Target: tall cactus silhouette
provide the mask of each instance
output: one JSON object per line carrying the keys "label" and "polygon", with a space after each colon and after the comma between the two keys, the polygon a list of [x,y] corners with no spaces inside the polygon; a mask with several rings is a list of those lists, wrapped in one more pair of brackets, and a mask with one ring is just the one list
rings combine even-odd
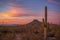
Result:
{"label": "tall cactus silhouette", "polygon": [[43,20],[44,32],[44,40],[47,40],[47,6],[45,6],[45,14],[43,19],[41,20]]}

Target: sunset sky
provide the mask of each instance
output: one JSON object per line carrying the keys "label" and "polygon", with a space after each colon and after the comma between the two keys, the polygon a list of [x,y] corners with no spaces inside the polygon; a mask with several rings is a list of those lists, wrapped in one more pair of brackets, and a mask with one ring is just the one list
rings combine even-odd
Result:
{"label": "sunset sky", "polygon": [[44,7],[47,6],[48,8],[48,22],[51,23],[56,24],[60,24],[60,0],[0,0],[0,24],[25,24],[30,22],[35,19],[40,20],[38,21],[42,21],[42,19],[44,16]]}

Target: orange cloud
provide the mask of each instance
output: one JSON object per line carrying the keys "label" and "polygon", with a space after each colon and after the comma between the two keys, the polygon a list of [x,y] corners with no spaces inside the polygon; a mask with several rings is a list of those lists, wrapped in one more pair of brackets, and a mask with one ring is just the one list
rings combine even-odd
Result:
{"label": "orange cloud", "polygon": [[4,19],[0,21],[0,24],[23,24],[27,23],[27,22],[17,19]]}
{"label": "orange cloud", "polygon": [[6,12],[2,12],[0,13],[0,17],[2,17],[7,18],[20,16],[20,14],[24,14],[28,12],[26,10],[22,8],[10,7],[9,8],[11,9]]}
{"label": "orange cloud", "polygon": [[[26,24],[32,21],[33,19],[33,17],[21,17],[19,18],[13,18],[9,19],[5,18],[4,19],[0,19],[0,24]],[[26,21],[26,19],[27,19],[27,20]]]}
{"label": "orange cloud", "polygon": [[[28,22],[25,20],[24,19],[26,18],[22,17],[21,19],[20,14],[24,14],[28,12],[23,8],[10,7],[9,8],[11,9],[6,12],[0,12],[0,24],[24,24]],[[28,17],[27,20],[29,20]],[[14,18],[15,17],[17,18]],[[19,18],[18,19],[18,17],[19,17]]]}

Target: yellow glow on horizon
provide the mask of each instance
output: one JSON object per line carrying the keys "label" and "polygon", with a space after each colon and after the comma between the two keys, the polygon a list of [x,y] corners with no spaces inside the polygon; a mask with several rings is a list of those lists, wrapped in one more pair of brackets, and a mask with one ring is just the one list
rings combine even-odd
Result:
{"label": "yellow glow on horizon", "polygon": [[[21,17],[20,15],[21,15],[23,12],[24,14],[28,12],[25,9],[21,8],[19,10],[18,8],[15,8],[13,7],[9,10],[7,12],[0,12],[0,17],[1,19],[0,19],[0,24],[25,24],[28,23],[29,21],[27,21],[27,20],[31,20],[29,18]],[[26,20],[26,19],[28,19]]]}
{"label": "yellow glow on horizon", "polygon": [[12,16],[9,14],[2,14],[2,16],[6,18],[10,18]]}
{"label": "yellow glow on horizon", "polygon": [[13,9],[8,12],[2,12],[0,15],[0,17],[8,18],[16,16],[18,12],[17,11],[16,9]]}

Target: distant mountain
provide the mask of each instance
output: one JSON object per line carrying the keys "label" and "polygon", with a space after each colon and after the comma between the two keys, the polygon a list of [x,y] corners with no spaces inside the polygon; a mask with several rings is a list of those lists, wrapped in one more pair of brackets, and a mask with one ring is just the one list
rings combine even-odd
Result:
{"label": "distant mountain", "polygon": [[[22,25],[20,24],[0,24],[0,26],[16,26],[14,27],[18,26],[21,27],[21,26],[25,27],[23,26],[42,26],[43,24],[43,22],[41,22],[36,19],[33,20],[33,21],[27,24]],[[55,26],[55,24],[49,24],[49,26]]]}
{"label": "distant mountain", "polygon": [[27,24],[39,24],[43,23],[39,21],[35,19],[36,20],[34,20],[31,22]]}
{"label": "distant mountain", "polygon": [[20,24],[0,24],[0,26],[20,26]]}
{"label": "distant mountain", "polygon": [[[26,23],[26,27],[28,25],[32,25],[30,26],[35,25],[41,25],[43,23],[39,21],[35,19],[36,20],[34,20],[31,22],[27,24]],[[0,26],[24,26],[24,25],[18,24],[0,24]]]}
{"label": "distant mountain", "polygon": [[39,21],[35,19],[36,20],[34,20],[31,22],[25,25],[33,25],[31,26],[36,25],[38,25],[36,26],[41,25],[42,25],[42,22]]}

